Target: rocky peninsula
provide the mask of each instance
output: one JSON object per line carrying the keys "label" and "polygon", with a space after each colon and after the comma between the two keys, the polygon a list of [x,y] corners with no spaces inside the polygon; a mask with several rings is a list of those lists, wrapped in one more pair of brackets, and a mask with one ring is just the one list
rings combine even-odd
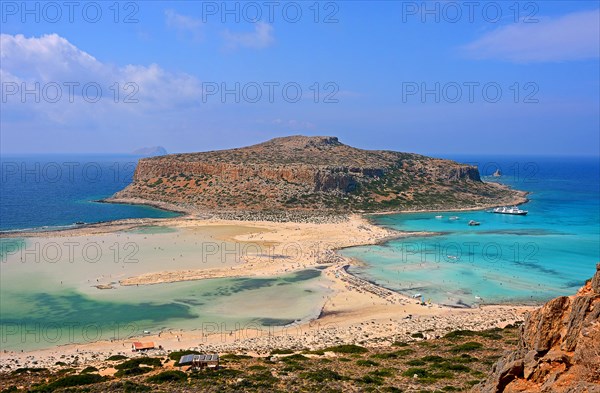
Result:
{"label": "rocky peninsula", "polygon": [[297,217],[306,214],[345,214],[355,212],[394,212],[403,211],[479,209],[491,206],[523,203],[527,200],[524,193],[496,183],[483,182],[477,167],[443,159],[432,158],[416,154],[391,151],[358,149],[341,143],[336,137],[291,136],[274,139],[252,146],[226,150],[184,154],[175,154],[141,159],[136,168],[132,184],[105,201],[121,203],[141,203],[169,209],[197,214],[201,213],[224,214],[229,218],[259,213],[278,220],[282,215],[286,221],[298,221]]}

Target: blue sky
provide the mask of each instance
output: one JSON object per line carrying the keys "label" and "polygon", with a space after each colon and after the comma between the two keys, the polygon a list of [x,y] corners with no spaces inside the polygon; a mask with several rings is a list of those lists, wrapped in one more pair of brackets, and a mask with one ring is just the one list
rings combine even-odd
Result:
{"label": "blue sky", "polygon": [[[221,2],[119,2],[118,15],[112,2],[77,2],[72,10],[63,2],[30,2],[26,11],[21,1],[1,3],[1,58],[2,96],[0,148],[1,153],[126,153],[143,146],[162,145],[170,152],[200,151],[241,146],[284,135],[334,135],[347,144],[370,149],[387,149],[433,154],[478,153],[548,155],[598,155],[600,122],[600,14],[598,1],[561,1],[505,2],[396,2],[303,2],[228,2],[229,14]],[[223,87],[235,91],[239,83],[238,94],[220,95]]]}

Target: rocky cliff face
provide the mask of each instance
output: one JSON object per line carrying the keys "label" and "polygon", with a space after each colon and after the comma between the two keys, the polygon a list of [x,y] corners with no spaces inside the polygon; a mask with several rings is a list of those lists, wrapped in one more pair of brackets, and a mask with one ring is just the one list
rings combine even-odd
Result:
{"label": "rocky cliff face", "polygon": [[600,392],[600,264],[598,264],[596,275],[576,295],[569,297],[557,297],[529,315],[523,326],[518,349],[501,358],[494,367],[491,376],[482,385],[475,387],[475,391],[484,393],[507,392]]}
{"label": "rocky cliff face", "polygon": [[313,137],[295,136],[275,139],[257,145],[229,150],[155,157],[140,160],[136,169],[133,183],[115,196],[115,200],[139,199],[210,210],[278,210],[282,209],[347,211],[352,210],[372,211],[385,210],[470,207],[518,202],[519,193],[498,185],[482,182],[476,167],[460,164],[449,160],[435,159],[419,155],[389,151],[371,151],[358,149],[342,144],[336,137]]}

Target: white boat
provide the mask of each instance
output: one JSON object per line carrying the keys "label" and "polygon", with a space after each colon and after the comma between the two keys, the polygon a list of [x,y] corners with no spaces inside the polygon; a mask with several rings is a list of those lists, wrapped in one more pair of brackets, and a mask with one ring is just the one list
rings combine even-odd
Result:
{"label": "white boat", "polygon": [[440,219],[444,217],[442,215],[438,215],[434,217],[437,219]]}
{"label": "white boat", "polygon": [[525,215],[529,212],[528,211],[519,209],[516,205],[512,207],[498,207],[492,210],[493,213],[499,214],[520,215]]}
{"label": "white boat", "polygon": [[449,217],[449,220],[457,220],[460,218],[457,216],[453,216]]}
{"label": "white boat", "polygon": [[470,220],[468,223],[469,226],[479,226],[480,224],[481,223],[474,220]]}

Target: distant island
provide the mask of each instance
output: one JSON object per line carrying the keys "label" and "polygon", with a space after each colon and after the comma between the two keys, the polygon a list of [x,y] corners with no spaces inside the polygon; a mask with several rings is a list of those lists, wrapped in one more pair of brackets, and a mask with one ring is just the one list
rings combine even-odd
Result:
{"label": "distant island", "polygon": [[507,204],[523,203],[527,200],[524,193],[500,184],[482,181],[477,167],[443,159],[432,158],[417,154],[380,150],[363,150],[343,144],[335,137],[288,136],[274,139],[252,146],[227,150],[168,155],[141,159],[138,163],[132,183],[106,201],[121,203],[141,203],[188,212],[261,211],[290,211],[332,213],[475,209]]}
{"label": "distant island", "polygon": [[155,146],[151,147],[144,147],[133,151],[131,154],[146,157],[150,157],[166,155],[168,154],[165,148],[161,146]]}

